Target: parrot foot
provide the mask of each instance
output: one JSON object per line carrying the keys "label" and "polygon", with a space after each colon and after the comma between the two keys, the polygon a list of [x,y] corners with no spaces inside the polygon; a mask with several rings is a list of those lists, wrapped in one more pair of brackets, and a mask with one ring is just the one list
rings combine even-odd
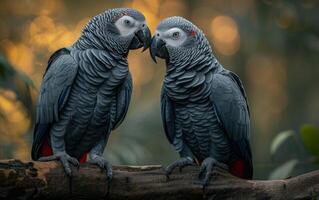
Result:
{"label": "parrot foot", "polygon": [[101,169],[106,171],[106,174],[108,182],[110,183],[111,179],[112,181],[113,174],[112,167],[110,163],[102,157],[97,155],[94,155],[88,162],[91,164],[99,166]]}
{"label": "parrot foot", "polygon": [[183,157],[169,165],[164,169],[166,177],[167,177],[168,180],[169,178],[169,177],[173,171],[176,167],[179,167],[179,171],[182,172],[182,168],[186,167],[187,166],[194,165],[195,163],[194,164],[194,159],[190,157]]}
{"label": "parrot foot", "polygon": [[113,175],[112,167],[110,163],[102,157],[98,155],[92,155],[90,160],[88,162],[91,164],[99,166],[101,169],[106,171],[107,181],[107,192],[105,196],[107,198],[110,192],[110,188],[111,182]]}
{"label": "parrot foot", "polygon": [[229,169],[227,165],[216,160],[216,159],[209,157],[205,159],[201,165],[199,175],[199,177],[200,179],[206,170],[205,176],[202,183],[203,185],[203,191],[205,188],[208,184],[210,180],[211,176],[213,170],[216,166],[226,170],[228,171]]}
{"label": "parrot foot", "polygon": [[72,175],[72,171],[69,163],[70,163],[76,167],[78,168],[79,166],[79,162],[76,158],[72,157],[69,155],[64,151],[60,152],[58,152],[50,156],[42,157],[39,158],[38,161],[46,162],[48,161],[59,160],[61,163],[67,176],[71,177]]}

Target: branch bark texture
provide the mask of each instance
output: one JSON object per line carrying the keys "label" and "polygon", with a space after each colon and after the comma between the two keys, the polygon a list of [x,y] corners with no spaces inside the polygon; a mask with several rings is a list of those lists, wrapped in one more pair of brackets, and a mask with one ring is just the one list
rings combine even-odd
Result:
{"label": "branch bark texture", "polygon": [[71,178],[65,176],[62,168],[58,162],[23,162],[16,160],[2,160],[0,163],[0,199],[68,199],[107,199],[122,200],[131,199],[160,200],[181,199],[185,200],[204,199],[310,199],[319,199],[319,170],[288,179],[267,181],[257,180],[245,180],[237,178],[220,169],[216,168],[212,176],[210,184],[203,190],[202,186],[198,179],[199,167],[185,167],[182,172],[175,170],[168,181],[161,166],[113,166],[114,178],[109,186],[105,174],[97,167],[86,164],[81,165],[79,170],[73,169],[73,177]]}

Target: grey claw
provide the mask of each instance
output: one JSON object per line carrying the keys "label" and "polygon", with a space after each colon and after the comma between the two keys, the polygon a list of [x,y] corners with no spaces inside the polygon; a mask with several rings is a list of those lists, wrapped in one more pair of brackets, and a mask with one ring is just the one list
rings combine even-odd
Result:
{"label": "grey claw", "polygon": [[110,191],[111,184],[113,175],[112,172],[112,168],[108,168],[107,171],[107,176],[106,174],[107,178],[107,192],[106,196],[107,198],[105,199],[109,199],[108,198]]}
{"label": "grey claw", "polygon": [[205,159],[202,164],[199,173],[199,178],[201,178],[201,177],[206,170],[205,176],[203,182],[203,191],[205,188],[209,183],[212,173],[213,168],[216,166],[221,167],[225,169],[226,169],[229,167],[223,163],[219,162],[213,158],[208,157],[208,158]]}
{"label": "grey claw", "polygon": [[72,162],[71,159],[72,158],[65,155],[61,155],[60,157],[59,155],[60,162],[61,162],[65,172],[69,177],[72,176],[72,171],[70,167],[69,162]]}
{"label": "grey claw", "polygon": [[44,157],[39,158],[38,160],[44,162],[56,160],[59,160],[61,163],[64,169],[66,175],[70,177],[72,176],[72,172],[71,168],[69,164],[70,162],[73,165],[77,167],[79,166],[79,163],[77,159],[68,155],[66,152],[59,152],[55,154],[50,156]]}
{"label": "grey claw", "polygon": [[143,53],[148,47],[146,47],[144,46],[142,50]]}
{"label": "grey claw", "polygon": [[170,175],[172,172],[173,164],[175,163],[172,164],[168,166],[164,169],[166,175]]}
{"label": "grey claw", "polygon": [[193,159],[189,157],[184,157],[176,161],[169,165],[164,169],[167,180],[168,180],[171,178],[169,177],[173,171],[176,167],[179,167],[179,171],[182,172],[182,168],[187,167],[185,166],[193,165],[194,163]]}
{"label": "grey claw", "polygon": [[207,171],[205,177],[203,181],[203,188],[205,188],[208,184],[210,180],[211,176],[211,171]]}
{"label": "grey claw", "polygon": [[72,165],[76,166],[74,167],[79,167],[79,162],[76,158],[70,157],[68,159]]}
{"label": "grey claw", "polygon": [[108,181],[111,182],[111,181],[113,177],[113,172],[112,167],[107,165],[105,168],[107,172],[106,171]]}
{"label": "grey claw", "polygon": [[98,165],[103,173],[104,169],[106,172],[107,179],[108,183],[110,183],[113,177],[113,174],[112,167],[105,159],[100,156],[97,156],[88,162],[91,164]]}
{"label": "grey claw", "polygon": [[206,168],[206,165],[201,165],[198,177],[200,179],[202,176]]}
{"label": "grey claw", "polygon": [[72,170],[71,169],[64,166],[64,164],[61,165],[63,165],[64,173],[67,177],[72,177]]}
{"label": "grey claw", "polygon": [[166,178],[166,181],[169,181],[170,179],[170,178],[169,174],[165,174]]}
{"label": "grey claw", "polygon": [[216,165],[217,166],[222,169],[225,169],[223,170],[229,171],[229,169],[228,165],[225,164],[220,162],[217,162]]}
{"label": "grey claw", "polygon": [[169,177],[172,172],[172,168],[170,167],[173,165],[170,165],[164,169],[167,182],[170,178],[171,177]]}

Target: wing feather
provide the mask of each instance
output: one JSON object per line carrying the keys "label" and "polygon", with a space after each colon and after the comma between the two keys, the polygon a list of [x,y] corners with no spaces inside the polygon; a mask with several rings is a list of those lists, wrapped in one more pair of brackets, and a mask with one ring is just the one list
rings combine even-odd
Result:
{"label": "wing feather", "polygon": [[235,152],[239,158],[243,159],[249,168],[248,172],[248,176],[252,176],[253,167],[252,164],[252,156],[249,142],[250,132],[250,122],[249,109],[248,105],[247,98],[242,85],[237,75],[236,76],[231,72],[225,70],[224,72],[215,74],[212,80],[212,85],[211,100],[215,108],[219,119],[222,125],[226,132],[232,146]]}
{"label": "wing feather", "polygon": [[118,93],[117,91],[116,103],[115,107],[116,105],[115,121],[113,125],[112,130],[116,129],[122,122],[124,119],[127,113],[131,98],[132,90],[132,80],[130,72],[127,77],[119,89]]}
{"label": "wing feather", "polygon": [[32,148],[32,159],[37,160],[40,155],[40,149],[43,142],[49,132],[51,124],[59,120],[59,114],[66,103],[74,80],[77,74],[78,66],[74,59],[70,55],[70,51],[66,47],[55,52],[50,58],[48,62],[48,66],[45,72],[41,86],[39,96],[37,108],[37,116],[36,123],[34,131],[33,143]]}
{"label": "wing feather", "polygon": [[174,140],[176,136],[175,125],[175,110],[173,102],[171,101],[166,93],[164,86],[163,86],[161,94],[161,114],[164,130],[167,138],[172,145],[174,144]]}

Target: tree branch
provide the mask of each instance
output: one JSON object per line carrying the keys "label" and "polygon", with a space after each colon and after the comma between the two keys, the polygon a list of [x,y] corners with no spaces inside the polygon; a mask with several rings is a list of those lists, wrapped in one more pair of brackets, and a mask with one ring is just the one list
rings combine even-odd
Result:
{"label": "tree branch", "polygon": [[109,194],[106,176],[101,170],[94,166],[86,164],[81,165],[79,170],[73,168],[73,176],[71,179],[65,176],[63,170],[58,162],[23,162],[15,160],[4,160],[0,162],[0,199],[32,198],[47,199],[64,199],[68,198],[77,199],[106,199],[106,197],[116,200],[121,199],[163,199],[167,200],[172,199],[221,199],[315,199],[319,197],[319,170],[295,177],[283,180],[264,181],[239,179],[222,170],[217,168],[214,172],[210,185],[203,189],[198,178],[198,167],[186,167],[182,173],[175,171],[168,181],[160,166],[113,166],[114,177],[110,185]]}

